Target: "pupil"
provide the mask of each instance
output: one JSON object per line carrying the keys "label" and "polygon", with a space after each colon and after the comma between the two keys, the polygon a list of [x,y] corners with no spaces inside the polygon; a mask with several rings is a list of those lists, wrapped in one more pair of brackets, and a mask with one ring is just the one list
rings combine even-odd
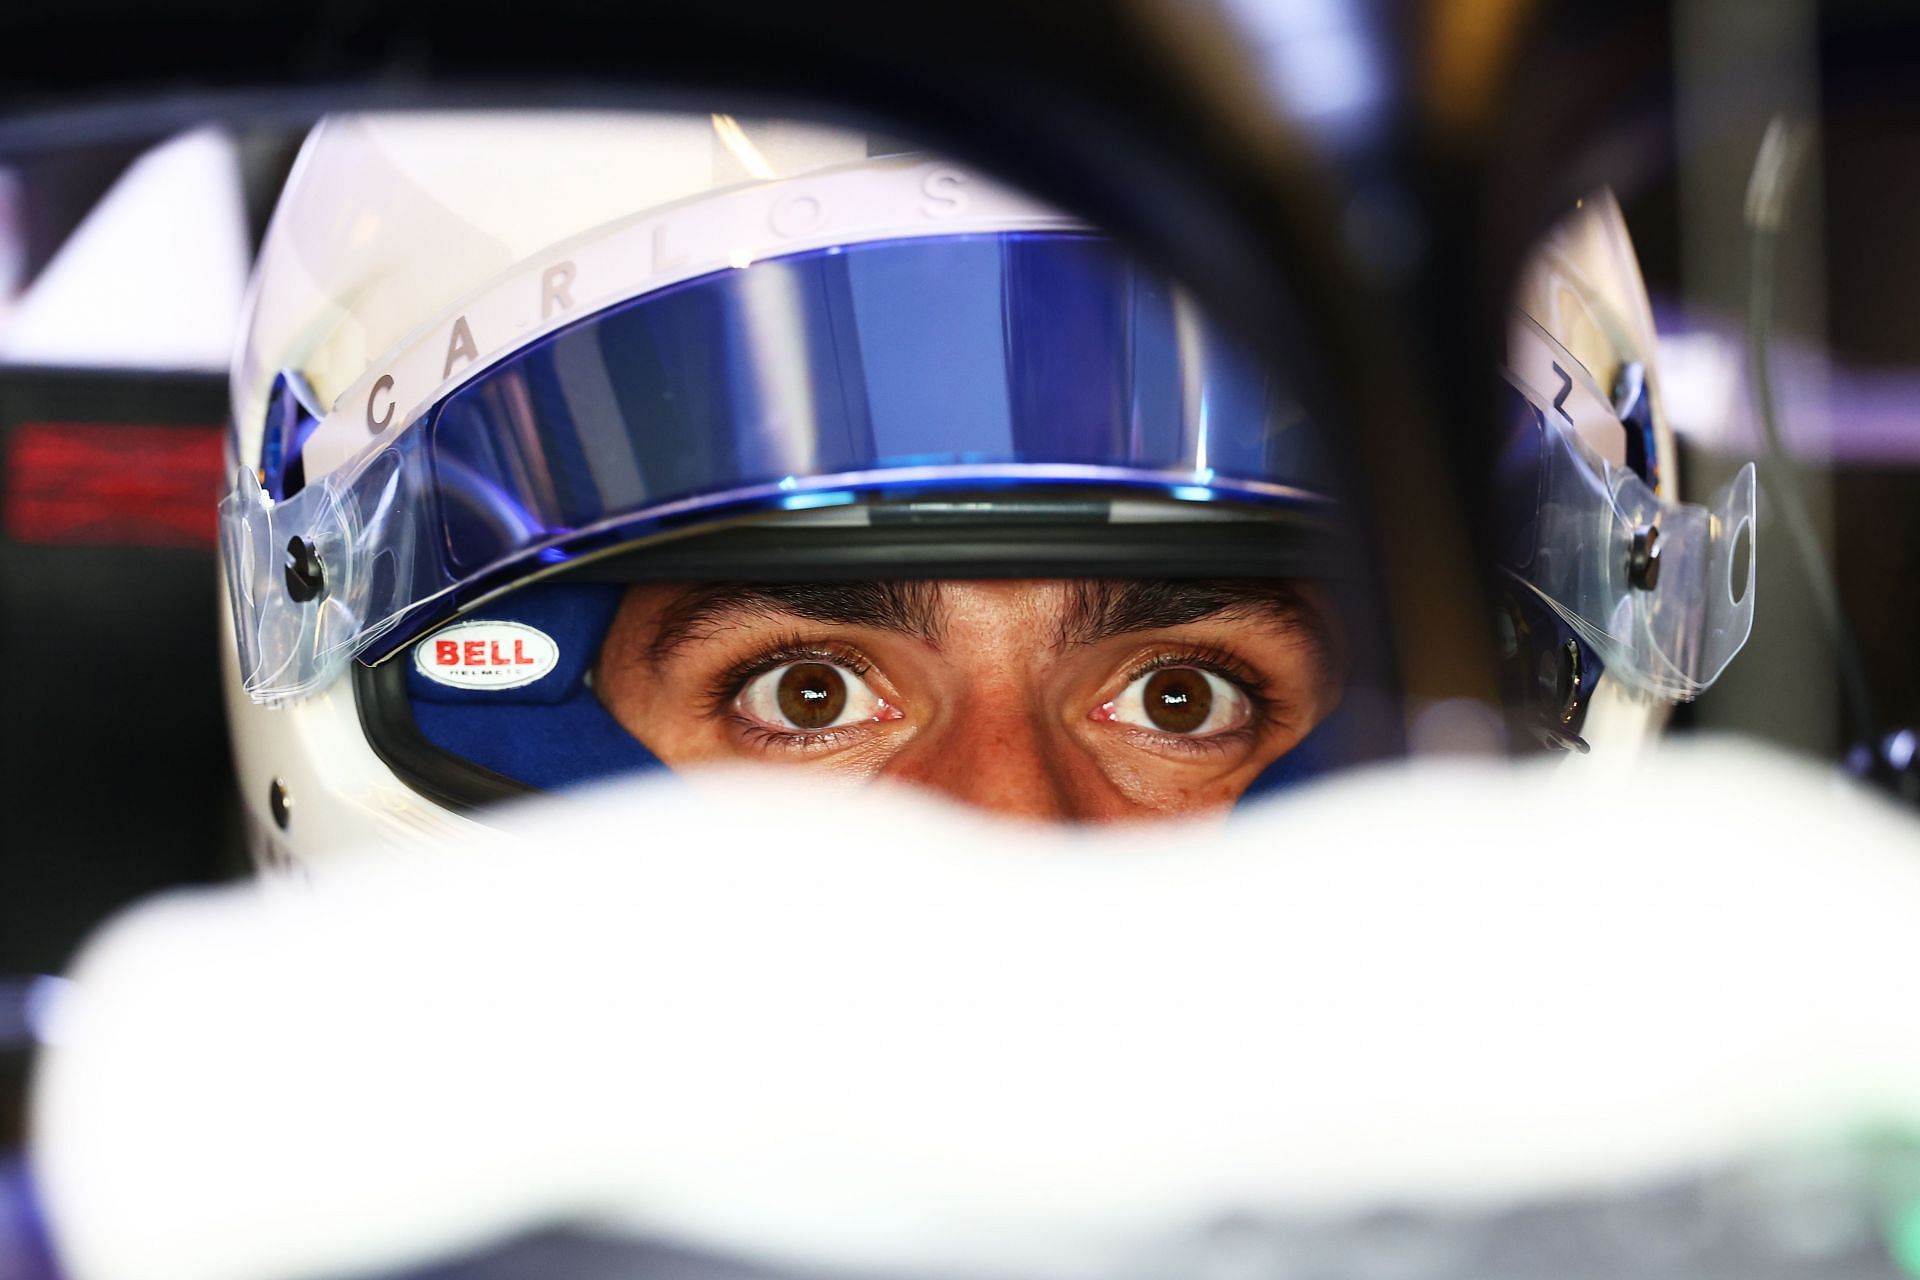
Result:
{"label": "pupil", "polygon": [[844,710],[847,699],[847,688],[841,673],[829,664],[808,662],[792,665],[782,675],[778,683],[777,698],[781,713],[795,727],[803,729],[820,729],[832,725]]}
{"label": "pupil", "polygon": [[1167,732],[1185,734],[1194,732],[1207,721],[1212,701],[1211,689],[1202,672],[1187,668],[1163,669],[1149,677],[1143,699],[1148,717],[1157,728]]}

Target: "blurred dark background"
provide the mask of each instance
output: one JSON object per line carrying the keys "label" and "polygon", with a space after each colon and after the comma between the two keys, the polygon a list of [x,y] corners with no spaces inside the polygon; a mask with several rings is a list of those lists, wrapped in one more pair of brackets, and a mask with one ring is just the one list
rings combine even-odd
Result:
{"label": "blurred dark background", "polygon": [[[226,478],[222,450],[227,417],[227,380],[211,349],[190,368],[165,343],[151,360],[137,346],[82,353],[93,364],[61,363],[16,342],[0,365],[0,673],[0,975],[59,972],[85,934],[119,906],[160,889],[240,874],[244,864],[221,699],[214,504]],[[86,283],[73,249],[112,259],[116,245],[81,246],[86,235],[112,241],[113,228],[84,230],[139,161],[167,138],[48,150],[7,170],[0,215],[13,305],[0,312],[0,337],[13,320],[30,327],[46,309],[34,286],[64,272]],[[237,172],[233,255],[244,272],[299,141],[297,129],[232,139]],[[147,303],[135,295],[149,283],[134,276],[119,294],[96,288],[99,309],[139,308],[140,322],[163,326],[205,301],[186,295]],[[164,253],[170,200],[163,185],[149,214]]]}
{"label": "blurred dark background", "polygon": [[208,375],[17,370],[0,372],[0,452],[6,505],[0,569],[0,789],[0,972],[57,972],[82,934],[114,907],[169,885],[210,879],[235,868],[235,819],[217,669],[213,491],[219,475],[225,380]]}

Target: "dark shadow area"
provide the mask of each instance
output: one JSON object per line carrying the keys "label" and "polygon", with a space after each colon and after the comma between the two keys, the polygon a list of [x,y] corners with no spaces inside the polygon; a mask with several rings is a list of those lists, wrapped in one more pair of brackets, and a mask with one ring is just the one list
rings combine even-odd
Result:
{"label": "dark shadow area", "polygon": [[85,934],[116,908],[161,888],[216,879],[239,866],[237,820],[218,677],[218,612],[212,518],[227,390],[219,376],[66,371],[0,372],[0,482],[5,521],[0,543],[0,832],[0,975],[59,971]]}

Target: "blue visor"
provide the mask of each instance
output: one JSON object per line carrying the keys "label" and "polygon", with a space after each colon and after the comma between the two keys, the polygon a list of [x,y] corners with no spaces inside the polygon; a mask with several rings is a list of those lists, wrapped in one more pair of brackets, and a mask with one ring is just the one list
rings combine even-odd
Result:
{"label": "blue visor", "polygon": [[853,502],[865,495],[1026,485],[1115,487],[1184,498],[1323,507],[1331,486],[1323,448],[1285,384],[1206,322],[1189,299],[1102,236],[1073,233],[1011,233],[890,240],[803,253],[695,278],[612,307],[548,336],[472,377],[386,446],[274,503],[248,473],[223,505],[245,682],[256,698],[295,696],[327,682],[353,653],[389,651],[472,601],[542,569],[634,539],[741,514]]}

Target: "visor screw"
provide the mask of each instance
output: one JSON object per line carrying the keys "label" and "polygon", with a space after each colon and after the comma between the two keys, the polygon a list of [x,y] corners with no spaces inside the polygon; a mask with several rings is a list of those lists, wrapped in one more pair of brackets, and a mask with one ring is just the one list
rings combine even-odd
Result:
{"label": "visor screw", "polygon": [[1629,584],[1636,589],[1646,591],[1657,589],[1660,573],[1660,553],[1658,528],[1653,525],[1645,525],[1635,530],[1632,539],[1629,563]]}
{"label": "visor screw", "polygon": [[282,779],[276,778],[271,781],[269,793],[269,809],[278,828],[283,832],[288,829],[291,816],[292,800],[286,785]]}
{"label": "visor screw", "polygon": [[312,542],[296,535],[286,544],[285,583],[288,594],[297,603],[306,603],[323,595],[326,589],[323,565]]}

